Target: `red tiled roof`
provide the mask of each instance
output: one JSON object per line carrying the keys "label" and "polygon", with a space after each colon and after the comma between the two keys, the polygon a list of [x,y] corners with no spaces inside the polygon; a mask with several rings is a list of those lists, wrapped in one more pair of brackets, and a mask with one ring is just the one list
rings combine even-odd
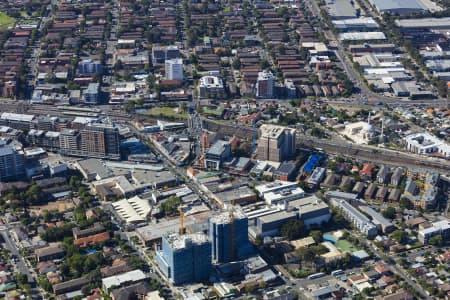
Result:
{"label": "red tiled roof", "polygon": [[74,244],[75,244],[81,247],[86,247],[89,245],[90,245],[107,241],[110,237],[108,232],[102,232],[104,233],[100,233],[93,235],[81,238],[74,240]]}

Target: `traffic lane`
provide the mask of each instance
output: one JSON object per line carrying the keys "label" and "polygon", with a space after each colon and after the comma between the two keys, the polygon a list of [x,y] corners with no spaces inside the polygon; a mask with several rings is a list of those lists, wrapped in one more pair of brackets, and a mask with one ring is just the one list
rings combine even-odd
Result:
{"label": "traffic lane", "polygon": [[15,243],[12,241],[8,231],[4,230],[0,232],[2,236],[4,241],[5,248],[9,250],[11,254],[18,258],[17,259],[16,265],[18,270],[21,274],[26,274],[30,283],[34,282],[34,279],[29,269],[25,263]]}

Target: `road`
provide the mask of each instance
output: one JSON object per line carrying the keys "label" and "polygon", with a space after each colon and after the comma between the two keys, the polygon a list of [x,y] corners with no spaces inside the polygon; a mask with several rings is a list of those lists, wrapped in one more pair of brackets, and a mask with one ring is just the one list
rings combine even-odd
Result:
{"label": "road", "polygon": [[[337,57],[342,64],[343,68],[349,79],[353,82],[356,87],[360,88],[360,93],[355,95],[355,101],[358,104],[362,104],[372,102],[372,104],[383,102],[394,106],[401,106],[409,104],[416,104],[420,103],[424,105],[448,105],[448,100],[443,98],[424,100],[411,100],[385,96],[376,93],[372,91],[365,85],[361,81],[359,73],[353,68],[353,64],[345,54],[344,44],[329,30],[323,32],[327,38],[336,42],[338,48],[335,52]],[[321,18],[320,8],[318,6],[316,0],[306,0],[307,5],[314,16]],[[377,15],[369,9],[368,12],[372,17],[380,19],[378,15]],[[367,1],[363,1],[366,7],[369,7]],[[410,56],[407,53],[405,55]]]}
{"label": "road", "polygon": [[[399,265],[394,262],[389,264],[389,269],[390,267],[391,272],[398,275],[412,287],[413,287],[416,292],[421,296],[421,299],[431,300],[432,298],[426,294],[426,293],[423,288],[412,280],[410,278],[406,271]],[[359,240],[366,245],[372,252],[377,254],[380,257],[385,259],[383,260],[387,260],[387,256],[383,253],[377,248],[374,247],[371,242],[369,242],[365,239],[363,238]]]}
{"label": "road", "polygon": [[36,278],[37,276],[30,266],[28,266],[26,261],[22,256],[16,244],[13,240],[10,235],[10,229],[9,225],[0,226],[0,233],[4,241],[3,246],[4,248],[8,249],[11,255],[17,258],[15,262],[15,265],[18,273],[27,275],[28,281],[30,283],[32,296],[33,299],[44,299],[39,288],[36,283]]}

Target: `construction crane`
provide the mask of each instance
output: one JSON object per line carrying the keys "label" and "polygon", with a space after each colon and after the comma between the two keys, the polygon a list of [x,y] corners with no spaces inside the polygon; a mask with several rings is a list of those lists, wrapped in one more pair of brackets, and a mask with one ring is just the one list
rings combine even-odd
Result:
{"label": "construction crane", "polygon": [[185,233],[184,222],[184,213],[182,208],[181,206],[177,209],[179,210],[180,226],[179,230],[179,234],[182,235]]}
{"label": "construction crane", "polygon": [[234,217],[234,213],[236,194],[235,195],[236,191],[235,189],[231,205],[230,214],[230,260],[233,261],[235,260],[235,245],[234,224],[235,226],[234,221],[235,221]]}

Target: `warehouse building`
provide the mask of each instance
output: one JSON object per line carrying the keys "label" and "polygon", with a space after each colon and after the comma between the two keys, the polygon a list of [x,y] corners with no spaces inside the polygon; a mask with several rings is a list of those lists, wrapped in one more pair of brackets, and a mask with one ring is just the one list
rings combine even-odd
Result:
{"label": "warehouse building", "polygon": [[415,13],[420,13],[427,12],[428,9],[421,0],[368,0],[376,9],[380,14],[388,13],[394,15],[409,15]]}

